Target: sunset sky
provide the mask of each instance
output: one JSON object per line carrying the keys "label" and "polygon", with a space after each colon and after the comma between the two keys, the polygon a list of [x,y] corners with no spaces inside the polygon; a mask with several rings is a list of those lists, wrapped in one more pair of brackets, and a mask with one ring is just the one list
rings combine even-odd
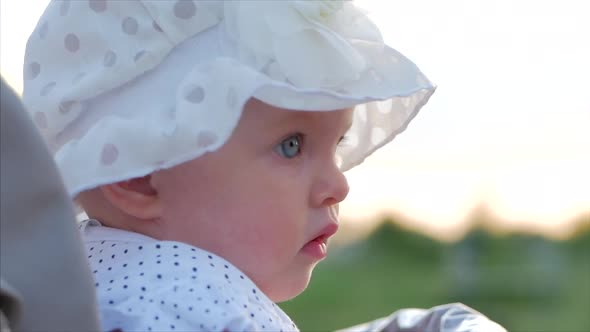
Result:
{"label": "sunset sky", "polygon": [[[465,225],[464,219],[473,207],[484,204],[508,222],[501,227],[516,228],[531,227],[551,235],[560,236],[570,231],[568,220],[590,210],[590,23],[586,1],[580,0],[521,0],[517,1],[503,0],[409,0],[403,1],[359,0],[357,4],[367,9],[381,29],[386,41],[414,61],[438,87],[437,91],[406,131],[360,166],[348,172],[351,193],[341,208],[342,217],[350,223],[369,220],[388,212],[399,212],[416,220],[414,227],[422,227],[429,233],[449,238]],[[0,5],[0,73],[18,92],[22,90],[22,62],[26,40],[48,0],[1,0]]]}

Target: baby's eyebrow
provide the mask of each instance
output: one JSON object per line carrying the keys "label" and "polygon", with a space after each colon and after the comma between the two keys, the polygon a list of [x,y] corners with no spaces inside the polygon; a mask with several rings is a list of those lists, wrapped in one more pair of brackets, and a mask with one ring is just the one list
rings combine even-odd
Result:
{"label": "baby's eyebrow", "polygon": [[272,128],[289,124],[293,123],[297,121],[301,121],[301,114],[298,113],[301,111],[282,111],[279,113],[271,115],[270,119],[263,120],[258,124],[264,127],[270,127]]}

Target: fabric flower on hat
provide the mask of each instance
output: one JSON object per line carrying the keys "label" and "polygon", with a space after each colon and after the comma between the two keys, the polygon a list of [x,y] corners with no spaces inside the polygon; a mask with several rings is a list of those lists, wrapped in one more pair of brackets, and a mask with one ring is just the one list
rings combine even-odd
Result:
{"label": "fabric flower on hat", "polygon": [[332,1],[232,1],[225,4],[225,23],[228,33],[237,43],[242,60],[249,61],[256,68],[270,67],[267,71],[271,77],[280,79],[282,74],[289,83],[296,86],[310,88],[324,88],[337,87],[343,83],[357,80],[368,67],[366,59],[355,47],[355,37],[361,37],[382,47],[383,43],[379,30],[373,25],[359,9],[349,2]]}

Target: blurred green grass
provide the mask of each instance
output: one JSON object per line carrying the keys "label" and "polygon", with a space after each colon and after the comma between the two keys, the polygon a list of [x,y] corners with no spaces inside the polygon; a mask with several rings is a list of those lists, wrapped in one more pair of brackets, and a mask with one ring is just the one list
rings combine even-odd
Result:
{"label": "blurred green grass", "polygon": [[427,308],[444,303],[462,302],[482,312],[511,331],[536,332],[590,332],[590,228],[583,229],[573,238],[567,241],[553,241],[533,235],[493,235],[481,229],[474,230],[457,243],[445,244],[403,229],[390,220],[385,220],[367,240],[346,247],[332,248],[329,257],[317,267],[307,290],[295,299],[281,304],[282,308],[292,317],[302,331],[329,331],[354,325],[388,315],[398,309],[412,307]]}

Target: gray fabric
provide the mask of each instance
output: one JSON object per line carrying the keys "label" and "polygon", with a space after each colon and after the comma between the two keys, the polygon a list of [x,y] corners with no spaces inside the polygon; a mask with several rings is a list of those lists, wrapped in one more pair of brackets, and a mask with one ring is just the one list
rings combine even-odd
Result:
{"label": "gray fabric", "polygon": [[1,89],[0,148],[1,153],[0,166],[0,273],[5,285],[12,287],[13,291],[4,291],[5,295],[19,293],[22,298],[14,303],[20,303],[20,315],[10,312],[3,312],[13,331],[94,331],[99,329],[96,299],[90,271],[82,247],[82,243],[76,228],[72,202],[67,196],[58,172],[46,147],[14,92],[2,81]]}
{"label": "gray fabric", "polygon": [[452,303],[434,307],[429,309],[402,309],[395,312],[389,316],[341,330],[337,332],[448,332],[506,332],[506,329],[475,310],[460,303]]}
{"label": "gray fabric", "polygon": [[8,321],[6,317],[0,309],[0,332],[11,332],[11,328],[8,323]]}

